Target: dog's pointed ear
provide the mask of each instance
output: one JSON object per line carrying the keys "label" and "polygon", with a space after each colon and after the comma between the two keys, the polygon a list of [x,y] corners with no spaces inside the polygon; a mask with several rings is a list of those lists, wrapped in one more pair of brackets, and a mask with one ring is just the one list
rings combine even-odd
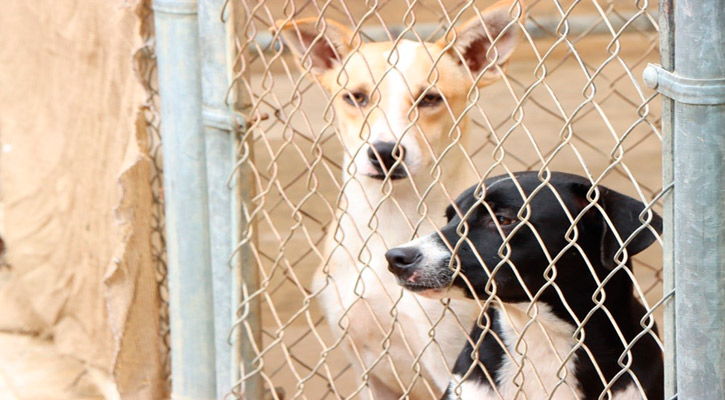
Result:
{"label": "dog's pointed ear", "polygon": [[352,31],[335,21],[311,17],[287,21],[281,20],[276,22],[276,28],[297,60],[300,67],[303,71],[308,70],[318,76],[341,64],[344,59],[355,45]]}
{"label": "dog's pointed ear", "polygon": [[479,16],[473,17],[452,32],[437,41],[437,45],[445,48],[453,41],[453,45],[448,52],[462,66],[466,66],[474,78],[478,77],[477,86],[482,87],[488,85],[501,78],[509,60],[518,43],[520,32],[519,24],[524,20],[524,9],[523,2],[519,0],[503,0],[485,9],[482,13],[483,24]]}
{"label": "dog's pointed ear", "polygon": [[[589,211],[600,223],[601,228],[600,247],[600,261],[605,268],[614,268],[617,264],[617,256],[625,242],[629,241],[626,247],[628,257],[632,257],[650,246],[657,239],[650,227],[661,235],[663,222],[661,217],[653,211],[649,211],[651,215],[651,219],[648,225],[642,228],[645,223],[640,221],[640,216],[645,209],[646,205],[640,201],[599,185],[600,196],[597,202],[606,213],[606,217],[598,210],[593,208]],[[576,184],[576,191],[582,204],[588,203],[586,194],[592,186]],[[646,222],[649,218],[646,212],[643,217]]]}

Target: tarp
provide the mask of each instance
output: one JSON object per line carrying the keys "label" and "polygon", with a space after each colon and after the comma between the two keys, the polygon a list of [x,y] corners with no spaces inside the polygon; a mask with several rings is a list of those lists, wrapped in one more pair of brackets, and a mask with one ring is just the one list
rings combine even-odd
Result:
{"label": "tarp", "polygon": [[50,333],[59,352],[81,359],[102,383],[104,393],[111,397],[155,399],[167,397],[159,330],[160,300],[151,248],[151,218],[153,204],[151,186],[152,162],[148,154],[148,134],[143,109],[147,94],[135,71],[134,52],[143,45],[144,0],[74,0],[61,2],[50,0],[6,0],[0,13],[0,136],[1,143],[0,174],[7,260],[12,266],[11,282],[0,287],[0,330]]}

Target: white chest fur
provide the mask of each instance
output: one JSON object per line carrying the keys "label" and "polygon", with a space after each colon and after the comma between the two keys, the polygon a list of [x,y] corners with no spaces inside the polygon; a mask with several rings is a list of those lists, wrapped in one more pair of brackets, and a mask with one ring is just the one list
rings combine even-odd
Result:
{"label": "white chest fur", "polygon": [[[548,398],[559,400],[581,398],[574,375],[576,355],[570,353],[575,344],[573,337],[574,327],[557,318],[545,304],[539,304],[537,315],[533,319],[525,312],[525,306],[517,306],[507,307],[506,312],[498,312],[501,329],[501,335],[509,350],[511,357],[506,357],[501,369],[499,388],[504,398],[511,399],[517,398],[542,399]],[[525,393],[526,397],[520,396],[519,392]]]}
{"label": "white chest fur", "polygon": [[[582,398],[573,374],[577,355],[570,353],[575,344],[573,337],[574,328],[553,315],[545,305],[539,305],[537,314],[533,319],[526,314],[524,306],[515,305],[507,308],[505,312],[498,312],[497,317],[501,328],[500,337],[507,347],[503,361],[498,371],[498,380],[495,389],[490,385],[477,382],[465,381],[460,386],[461,397],[454,395],[450,399],[477,400],[500,399],[544,399],[565,400]],[[453,382],[460,382],[460,377],[456,377]]]}
{"label": "white chest fur", "polygon": [[[517,397],[506,397],[502,394],[497,393],[489,386],[478,383],[466,382],[461,383],[461,396],[453,395],[446,400],[485,400],[494,399],[498,400],[519,399],[527,399],[531,400],[546,399],[560,399],[556,393],[551,397],[525,397],[522,393]],[[643,400],[643,396],[635,384],[632,384],[624,390],[616,393],[609,398],[605,396],[605,399],[618,400]],[[460,380],[460,377],[455,378]]]}
{"label": "white chest fur", "polygon": [[[415,209],[419,200],[398,197],[371,206],[368,202],[349,204],[348,211],[340,216],[338,232],[330,234],[327,245],[331,261],[316,275],[315,289],[321,291],[318,297],[330,325],[338,336],[345,335],[344,343],[348,346],[354,366],[362,373],[375,365],[370,371],[377,383],[382,383],[396,393],[392,398],[399,398],[397,375],[405,386],[416,380],[420,383],[410,392],[411,398],[432,398],[416,371],[417,367],[436,392],[442,393],[450,378],[450,369],[462,347],[479,308],[475,303],[464,301],[451,301],[449,310],[441,301],[420,297],[402,289],[388,270],[384,255],[387,249],[409,241],[412,235],[411,220],[414,225],[420,217]],[[427,201],[428,206],[440,215],[436,223],[440,224],[447,200]],[[432,224],[426,223],[419,231],[426,234],[433,230]],[[355,195],[349,187],[345,192],[352,203]],[[414,366],[419,354],[419,366]],[[382,354],[384,362],[379,362]]]}
{"label": "white chest fur", "polygon": [[[573,338],[574,328],[556,317],[547,306],[542,304],[538,306],[538,312],[533,320],[526,313],[524,305],[515,305],[506,308],[506,313],[498,312],[499,323],[501,327],[501,340],[507,345],[507,353],[499,370],[498,381],[495,389],[487,383],[464,381],[453,395],[447,399],[451,400],[458,399],[463,400],[524,399],[533,400],[546,399],[559,400],[582,399],[574,373],[575,369],[576,355],[569,353],[576,343]],[[635,384],[629,386],[608,398],[614,400],[639,400],[643,398]],[[462,380],[457,374],[451,384],[455,386]]]}

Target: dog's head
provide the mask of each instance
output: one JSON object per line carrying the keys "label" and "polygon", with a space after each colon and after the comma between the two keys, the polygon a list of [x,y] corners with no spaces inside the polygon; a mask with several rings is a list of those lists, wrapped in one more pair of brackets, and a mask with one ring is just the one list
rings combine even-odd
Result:
{"label": "dog's head", "polygon": [[[495,293],[504,302],[523,302],[531,300],[527,292],[534,295],[547,281],[547,275],[560,285],[578,285],[590,272],[590,265],[600,278],[625,261],[624,254],[630,257],[648,247],[656,238],[652,231],[661,232],[662,219],[650,210],[643,214],[645,225],[639,219],[646,206],[640,201],[598,185],[598,197],[593,207],[586,194],[596,195],[589,181],[579,176],[554,172],[548,185],[543,185],[536,172],[525,172],[488,179],[483,186],[469,188],[445,211],[449,223],[441,229],[441,235],[434,233],[386,252],[390,270],[396,275],[401,286],[429,297],[474,297],[484,299]],[[576,230],[570,229],[577,218]]]}
{"label": "dog's head", "polygon": [[[298,60],[301,69],[320,83],[331,96],[342,138],[353,162],[352,174],[380,179],[388,176],[392,179],[414,176],[432,165],[454,138],[465,132],[468,119],[464,115],[473,86],[483,87],[500,79],[517,42],[520,22],[509,15],[523,16],[521,1],[504,0],[488,8],[435,43],[424,43],[411,41],[363,43],[359,36],[341,24],[330,20],[311,18],[277,22],[277,28],[286,43]],[[461,124],[455,123],[463,115]]]}

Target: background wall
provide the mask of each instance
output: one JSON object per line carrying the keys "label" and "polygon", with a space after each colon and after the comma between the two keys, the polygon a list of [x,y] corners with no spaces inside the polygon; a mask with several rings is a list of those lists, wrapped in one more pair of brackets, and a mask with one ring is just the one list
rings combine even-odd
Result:
{"label": "background wall", "polygon": [[151,220],[153,197],[150,183],[153,163],[147,153],[150,141],[142,108],[148,95],[135,73],[134,53],[143,45],[143,17],[148,5],[139,0],[76,0],[59,2],[48,0],[5,0],[0,18],[0,137],[2,144],[0,171],[7,261],[13,266],[0,285],[0,330],[51,335],[57,351],[81,360],[109,393],[118,392],[125,398],[159,398],[165,396],[159,324],[159,293],[151,253]]}

